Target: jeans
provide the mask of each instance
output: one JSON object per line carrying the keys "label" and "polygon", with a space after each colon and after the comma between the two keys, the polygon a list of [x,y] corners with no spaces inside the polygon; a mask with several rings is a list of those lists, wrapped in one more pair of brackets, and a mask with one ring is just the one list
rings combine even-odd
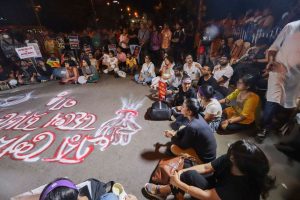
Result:
{"label": "jeans", "polygon": [[48,81],[51,79],[49,77],[43,76],[37,76],[37,80],[41,82],[42,81]]}
{"label": "jeans", "polygon": [[139,80],[139,76],[141,75],[137,74],[134,76],[134,78],[137,83],[151,83],[153,78],[151,77],[147,77],[143,79],[145,80],[141,81]]}
{"label": "jeans", "polygon": [[66,75],[66,69],[64,68],[57,68],[53,70],[53,73],[54,77],[64,78]]}
{"label": "jeans", "polygon": [[270,102],[267,101],[265,104],[265,106],[263,114],[262,124],[262,128],[270,129],[272,124],[272,120],[277,112],[280,108],[281,107],[278,103]]}

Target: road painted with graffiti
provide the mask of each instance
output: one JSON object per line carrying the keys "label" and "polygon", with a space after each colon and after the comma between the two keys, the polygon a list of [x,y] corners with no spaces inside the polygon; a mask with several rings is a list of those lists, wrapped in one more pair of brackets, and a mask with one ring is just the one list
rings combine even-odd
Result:
{"label": "road painted with graffiti", "polygon": [[[19,113],[15,112],[6,114],[0,117],[0,158],[9,157],[12,159],[27,162],[35,162],[39,161],[46,162],[52,162],[64,164],[76,164],[81,163],[95,150],[104,151],[112,145],[119,145],[124,146],[129,144],[133,135],[142,129],[136,122],[138,115],[138,108],[142,106],[142,101],[133,102],[125,98],[121,98],[122,107],[115,112],[115,117],[97,126],[97,115],[92,113],[84,112],[76,112],[72,111],[79,103],[75,98],[71,96],[69,91],[63,91],[54,97],[44,106],[45,110],[41,112],[34,112],[28,111],[24,113]],[[6,99],[2,99],[0,107],[7,107],[20,104],[32,98],[32,92],[24,95],[13,96]],[[53,146],[54,142],[59,144],[53,155],[49,157],[43,156],[43,153]],[[65,131],[72,131],[73,135],[64,136],[59,142],[57,135]],[[21,134],[11,138],[10,134],[3,135],[3,131],[19,131]],[[33,135],[31,132],[37,130],[42,132]],[[55,131],[49,131],[50,128],[57,130]],[[71,111],[66,113],[69,109]]]}

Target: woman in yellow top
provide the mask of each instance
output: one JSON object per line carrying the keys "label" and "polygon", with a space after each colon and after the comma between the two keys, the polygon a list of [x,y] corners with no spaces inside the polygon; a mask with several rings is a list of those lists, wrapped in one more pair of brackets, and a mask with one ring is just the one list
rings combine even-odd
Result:
{"label": "woman in yellow top", "polygon": [[221,123],[221,127],[223,130],[234,131],[246,129],[250,127],[255,121],[255,116],[257,107],[259,103],[259,96],[251,91],[255,83],[255,80],[253,76],[248,74],[241,77],[237,83],[237,89],[226,97],[226,98],[219,101],[222,104],[227,103],[225,104],[229,104],[233,105],[229,107],[223,111],[224,119]]}

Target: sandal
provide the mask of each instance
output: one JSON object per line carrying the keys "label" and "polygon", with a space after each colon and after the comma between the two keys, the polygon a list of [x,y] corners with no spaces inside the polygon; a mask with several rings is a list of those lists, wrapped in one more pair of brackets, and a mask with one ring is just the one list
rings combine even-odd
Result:
{"label": "sandal", "polygon": [[158,185],[157,185],[150,183],[146,183],[145,187],[144,188],[146,193],[150,196],[155,198],[156,199],[161,200],[165,200],[166,198],[167,197],[162,195],[162,193],[161,195],[159,190],[160,186]]}

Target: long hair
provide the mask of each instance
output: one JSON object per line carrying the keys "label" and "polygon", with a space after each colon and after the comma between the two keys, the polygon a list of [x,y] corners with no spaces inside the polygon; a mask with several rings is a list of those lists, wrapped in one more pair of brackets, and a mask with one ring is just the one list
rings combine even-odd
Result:
{"label": "long hair", "polygon": [[[77,200],[78,198],[79,193],[78,190],[73,189],[68,187],[62,186],[54,189],[50,192],[49,192],[44,200]],[[57,181],[62,180],[66,180],[70,181],[69,179],[65,178],[57,178],[46,186],[42,192],[40,196],[42,197],[47,188],[51,185]]]}
{"label": "long hair", "polygon": [[274,178],[268,175],[270,169],[269,165],[269,161],[264,153],[259,147],[252,143],[248,142],[244,140],[239,140],[231,145],[228,150],[227,154],[228,158],[233,157],[234,163],[241,172],[248,177],[249,183],[249,187],[257,187],[263,199],[266,199],[268,196],[269,190],[274,188],[276,178]]}
{"label": "long hair", "polygon": [[83,56],[82,61],[85,61],[89,67],[90,65],[91,67],[91,62],[89,58],[88,57],[84,57]]}

